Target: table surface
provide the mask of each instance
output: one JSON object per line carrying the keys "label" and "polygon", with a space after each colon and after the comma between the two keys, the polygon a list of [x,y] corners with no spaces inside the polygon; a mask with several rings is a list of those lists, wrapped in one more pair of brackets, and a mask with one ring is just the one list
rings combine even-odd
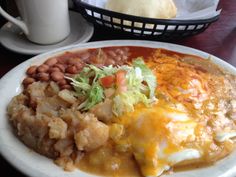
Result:
{"label": "table surface", "polygon": [[[191,37],[177,41],[171,41],[174,43],[191,47],[201,50],[216,56],[235,66],[236,68],[236,0],[221,0],[218,8],[222,8],[222,12],[219,20],[215,23],[210,26],[204,33]],[[12,52],[0,46],[0,78],[7,72],[14,67],[25,60],[32,57],[28,55],[24,55]],[[116,33],[109,30],[100,29],[99,27],[95,27],[95,31],[93,36],[90,41],[95,41],[117,39],[138,39],[135,37],[131,37],[125,34],[120,33]],[[23,177],[23,175],[11,166],[0,156],[0,161],[1,173],[8,177],[15,176]]]}

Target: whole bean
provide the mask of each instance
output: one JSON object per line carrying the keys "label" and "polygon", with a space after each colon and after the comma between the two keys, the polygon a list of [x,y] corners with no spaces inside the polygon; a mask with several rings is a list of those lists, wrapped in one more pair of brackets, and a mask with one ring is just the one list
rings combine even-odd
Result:
{"label": "whole bean", "polygon": [[124,51],[120,49],[117,49],[116,52],[117,53],[120,55],[124,55]]}
{"label": "whole bean", "polygon": [[115,57],[116,62],[117,61],[121,61],[122,59],[122,57],[118,55],[118,56]]}
{"label": "whole bean", "polygon": [[64,78],[62,81],[61,79],[58,83],[58,84],[60,87],[64,85],[67,85],[67,82]]}
{"label": "whole bean", "polygon": [[108,51],[108,54],[112,57],[114,58],[115,56],[116,58],[116,54],[113,50],[109,50],[111,51]]}
{"label": "whole bean", "polygon": [[47,72],[51,73],[56,71],[60,72],[61,70],[57,67],[53,67],[49,68],[49,71]]}
{"label": "whole bean", "polygon": [[28,86],[28,85],[33,83],[34,81],[35,83],[35,79],[30,77],[26,77],[23,81],[23,83],[22,81],[23,85]]}
{"label": "whole bean", "polygon": [[62,91],[64,89],[68,89],[68,90],[72,89],[72,86],[68,84],[66,85],[61,86]]}
{"label": "whole bean", "polygon": [[73,65],[77,63],[80,63],[81,61],[81,59],[79,58],[69,58],[67,61],[67,62],[69,65]]}
{"label": "whole bean", "polygon": [[50,78],[48,73],[38,73],[37,75],[37,79],[41,81],[46,81],[44,82],[49,81]]}
{"label": "whole bean", "polygon": [[84,66],[84,63],[80,62],[77,63],[73,65],[76,66],[77,70],[82,70]]}
{"label": "whole bean", "polygon": [[107,65],[115,65],[115,61],[112,59],[107,59],[105,63]]}
{"label": "whole bean", "polygon": [[56,64],[53,66],[59,68],[61,72],[65,72],[65,65],[61,64]]}
{"label": "whole bean", "polygon": [[122,60],[126,61],[128,58],[128,56],[124,55],[123,57],[122,55]]}
{"label": "whole bean", "polygon": [[123,50],[123,51],[127,53],[129,50],[129,48],[128,47],[124,47]]}
{"label": "whole bean", "polygon": [[69,65],[66,69],[66,72],[70,74],[74,74],[78,73],[78,70],[76,66],[72,65],[70,67]]}
{"label": "whole bean", "polygon": [[65,58],[58,58],[57,61],[58,59],[58,63],[63,64],[67,63],[67,60],[69,59]]}
{"label": "whole bean", "polygon": [[37,79],[37,74],[39,73],[35,73],[29,76],[33,78],[36,79]]}
{"label": "whole bean", "polygon": [[49,70],[49,66],[45,64],[40,65],[37,69],[38,72],[40,73],[44,73],[48,71]]}
{"label": "whole bean", "polygon": [[38,66],[32,66],[28,68],[26,72],[28,75],[32,75],[36,73],[37,67]]}
{"label": "whole bean", "polygon": [[58,61],[57,58],[51,58],[45,61],[45,63],[46,65],[51,66],[55,65]]}
{"label": "whole bean", "polygon": [[54,71],[56,72],[52,72],[51,75],[52,80],[57,82],[64,79],[64,74],[62,72]]}
{"label": "whole bean", "polygon": [[88,58],[89,60],[90,54],[89,52],[84,52],[83,54],[82,52],[80,56],[81,60],[86,61]]}

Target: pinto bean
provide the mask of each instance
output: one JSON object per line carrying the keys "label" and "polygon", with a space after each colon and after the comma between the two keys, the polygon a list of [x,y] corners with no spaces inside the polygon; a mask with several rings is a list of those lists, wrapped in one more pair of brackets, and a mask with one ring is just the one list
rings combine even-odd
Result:
{"label": "pinto bean", "polygon": [[120,61],[122,61],[122,57],[118,55],[118,56],[115,57],[115,60],[119,62]]}
{"label": "pinto bean", "polygon": [[105,63],[107,65],[115,65],[116,62],[112,59],[107,59]]}
{"label": "pinto bean", "polygon": [[64,74],[62,72],[54,71],[56,72],[52,72],[51,75],[52,80],[57,82],[64,79]]}
{"label": "pinto bean", "polygon": [[22,82],[24,86],[27,86],[33,83],[34,81],[35,83],[35,79],[30,77],[26,77],[23,81],[24,82]]}
{"label": "pinto bean", "polygon": [[35,73],[29,76],[37,80],[37,74],[39,73]]}
{"label": "pinto bean", "polygon": [[58,58],[58,63],[61,64],[66,64],[67,62],[67,58]]}
{"label": "pinto bean", "polygon": [[128,56],[124,55],[122,56],[122,60],[126,61],[128,58]]}
{"label": "pinto bean", "polygon": [[84,63],[80,62],[77,63],[73,65],[76,66],[76,67],[78,71],[83,69],[84,65]]}
{"label": "pinto bean", "polygon": [[72,86],[68,84],[61,86],[62,91],[64,89],[68,89],[68,90],[72,89]]}
{"label": "pinto bean", "polygon": [[81,60],[85,61],[89,59],[90,55],[90,53],[88,52],[84,52],[83,54],[82,52],[80,56]]}
{"label": "pinto bean", "polygon": [[129,48],[128,47],[125,47],[123,48],[124,52],[127,52],[125,53],[129,52]]}
{"label": "pinto bean", "polygon": [[61,72],[65,72],[65,65],[61,64],[55,64],[54,67],[59,68]]}
{"label": "pinto bean", "polygon": [[111,50],[107,52],[108,54],[109,55],[114,58],[116,57],[116,53],[112,50]]}
{"label": "pinto bean", "polygon": [[124,55],[124,51],[121,49],[116,49],[116,53],[120,55]]}
{"label": "pinto bean", "polygon": [[58,61],[57,58],[51,58],[45,61],[45,63],[46,65],[51,66],[55,65]]}
{"label": "pinto bean", "polygon": [[37,69],[38,72],[40,73],[44,73],[48,71],[49,70],[49,66],[45,64],[40,65]]}
{"label": "pinto bean", "polygon": [[62,81],[61,79],[58,83],[58,84],[60,87],[64,85],[67,85],[67,82],[64,78]]}
{"label": "pinto bean", "polygon": [[51,67],[48,72],[51,73],[56,71],[60,72],[61,70],[57,67]]}
{"label": "pinto bean", "polygon": [[26,74],[31,75],[35,74],[37,69],[37,66],[32,66],[28,68],[26,72]]}
{"label": "pinto bean", "polygon": [[37,79],[41,81],[45,81],[43,82],[49,81],[50,78],[48,73],[45,73],[41,72],[43,73],[38,73],[37,75]]}
{"label": "pinto bean", "polygon": [[77,63],[80,63],[81,61],[81,59],[79,58],[69,58],[67,61],[67,62],[69,65],[73,65]]}
{"label": "pinto bean", "polygon": [[66,72],[70,74],[74,74],[78,73],[78,70],[76,66],[72,65],[70,67],[69,65],[66,69]]}

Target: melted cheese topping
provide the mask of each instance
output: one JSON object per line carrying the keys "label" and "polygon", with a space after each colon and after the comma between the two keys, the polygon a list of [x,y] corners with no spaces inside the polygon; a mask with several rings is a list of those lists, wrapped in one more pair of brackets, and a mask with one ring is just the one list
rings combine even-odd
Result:
{"label": "melted cheese topping", "polygon": [[169,57],[163,57],[161,58],[157,57],[159,58],[154,58],[155,62],[149,62],[148,64],[153,70],[156,74],[158,81],[159,86],[158,89],[174,98],[179,101],[184,102],[193,102],[191,101],[201,102],[207,99],[209,95],[209,89],[207,83],[209,79],[209,75],[198,70],[192,66],[188,64],[184,63],[180,61],[175,58]]}
{"label": "melted cheese topping", "polygon": [[[214,140],[215,135],[211,127],[206,124],[209,117],[203,114],[199,114],[198,109],[202,108],[203,111],[207,111],[207,108],[202,106],[211,98],[211,91],[208,86],[209,78],[212,77],[209,73],[203,72],[186,63],[184,63],[172,57],[164,57],[160,59],[160,55],[156,59],[154,53],[154,61],[153,58],[147,61],[147,65],[151,68],[157,77],[158,86],[157,91],[158,103],[148,108],[143,105],[137,105],[134,112],[122,116],[117,123],[124,125],[126,132],[123,141],[128,142],[132,148],[134,156],[138,163],[144,176],[158,176],[171,167],[183,163],[191,163],[195,161],[211,161],[212,156],[221,154],[222,147],[216,144],[215,139],[219,142],[223,141],[230,137],[235,135],[234,133],[228,134],[218,134]],[[213,105],[214,107],[219,100],[214,100]],[[115,142],[119,144],[119,141]]]}
{"label": "melted cheese topping", "polygon": [[[148,108],[142,105],[136,106],[135,112],[127,114],[119,118],[119,124],[126,126],[126,137],[121,141],[129,142],[133,150],[136,159],[141,167],[142,173],[146,176],[156,176],[160,174],[165,170],[169,169],[169,167],[182,161],[191,159],[200,158],[201,154],[199,150],[192,148],[183,146],[187,142],[192,142],[196,140],[195,129],[197,127],[197,123],[185,112],[175,109],[171,108],[168,104],[163,101],[159,101],[157,104],[152,107]],[[189,153],[180,153],[187,151]],[[116,142],[119,144],[119,141]]]}
{"label": "melted cheese topping", "polygon": [[211,163],[225,156],[233,150],[233,142],[230,138],[236,137],[236,127],[233,120],[228,118],[221,108],[223,104],[221,99],[220,94],[216,94],[218,88],[212,82],[219,84],[222,93],[225,78],[220,75],[215,75],[193,65],[180,61],[181,57],[177,55],[171,57],[165,54],[162,54],[160,50],[155,50],[154,54],[150,57],[146,59],[146,63],[153,71],[157,78],[158,86],[156,92],[156,96],[158,100],[154,105],[147,107],[141,104],[136,105],[134,111],[126,114],[120,117],[114,117],[113,122],[110,126],[110,134],[112,141],[113,148],[120,152],[130,154],[134,157],[144,176],[158,176],[173,167],[177,166],[201,163]]}

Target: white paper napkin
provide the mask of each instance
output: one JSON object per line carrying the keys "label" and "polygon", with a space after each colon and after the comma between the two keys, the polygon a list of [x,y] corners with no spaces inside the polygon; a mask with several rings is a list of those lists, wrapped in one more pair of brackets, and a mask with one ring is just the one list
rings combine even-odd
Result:
{"label": "white paper napkin", "polygon": [[174,0],[178,10],[177,15],[175,19],[183,20],[200,19],[205,19],[209,18],[214,17],[220,14],[221,10],[216,10],[219,2],[219,0]]}

